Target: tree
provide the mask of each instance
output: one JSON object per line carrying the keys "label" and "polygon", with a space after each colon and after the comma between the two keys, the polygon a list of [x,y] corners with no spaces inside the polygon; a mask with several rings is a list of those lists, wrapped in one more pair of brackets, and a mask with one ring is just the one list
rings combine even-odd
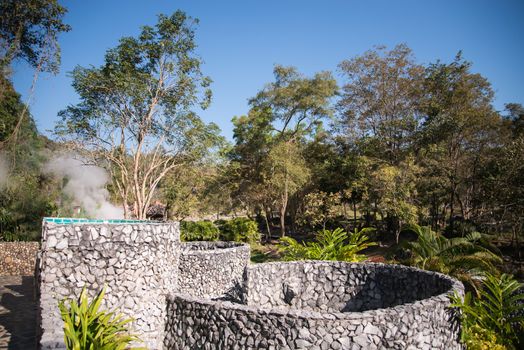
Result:
{"label": "tree", "polygon": [[309,177],[309,170],[297,144],[290,142],[280,142],[274,146],[269,153],[266,163],[267,182],[272,192],[279,194],[275,201],[280,205],[280,216],[281,236],[285,237],[285,219],[289,198],[302,186],[306,183]]}
{"label": "tree", "polygon": [[[44,72],[57,73],[60,65],[60,48],[58,44],[58,34],[71,30],[69,26],[61,21],[67,10],[55,0],[0,0],[0,7],[0,58],[0,75],[7,80],[9,67],[14,60],[23,60],[35,69],[31,90],[32,95],[39,73]],[[4,148],[10,143],[16,143],[21,129],[28,113],[28,102],[15,114],[8,116],[17,119],[9,133],[0,139],[0,149]],[[5,89],[2,81],[0,92],[0,101],[9,96],[9,91]]]}
{"label": "tree", "polygon": [[234,126],[233,135],[236,144],[227,153],[230,163],[223,175],[221,183],[230,188],[234,199],[234,205],[263,216],[266,225],[267,237],[271,237],[271,233],[269,221],[274,199],[271,195],[271,191],[267,187],[267,182],[264,176],[265,163],[272,145],[273,140],[270,110],[266,108],[260,110],[252,107],[247,116],[234,117],[232,121]]}
{"label": "tree", "polygon": [[386,160],[395,164],[401,160],[408,147],[412,144],[414,133],[417,129],[418,123],[417,107],[424,68],[414,63],[411,50],[406,45],[400,44],[390,51],[381,46],[362,55],[342,62],[339,67],[345,81],[342,90],[341,98],[338,102],[338,108],[341,114],[341,123],[344,133],[349,140],[362,143],[368,154]]}
{"label": "tree", "polygon": [[293,67],[286,67],[278,65],[274,68],[275,82],[270,83],[249,102],[251,106],[258,109],[270,109],[272,116],[272,129],[284,140],[300,138],[314,131],[323,119],[330,117],[334,114],[329,100],[334,97],[337,91],[337,85],[330,72],[323,72],[317,73],[311,78],[304,77]]}
{"label": "tree", "polygon": [[21,100],[20,96],[16,91],[9,80],[0,75],[0,83],[5,97],[0,100],[0,143],[11,136],[15,127],[19,125],[19,141],[15,143],[9,143],[0,153],[0,240],[19,240],[36,239],[41,231],[40,226],[42,217],[52,214],[53,207],[52,200],[56,196],[57,186],[46,176],[42,174],[41,167],[45,159],[46,143],[52,144],[50,141],[39,135],[34,120],[30,114],[19,124],[19,116],[25,107]]}
{"label": "tree", "polygon": [[195,26],[199,22],[178,11],[170,16],[160,15],[156,27],[144,26],[139,37],[123,37],[118,46],[107,51],[104,64],[100,67],[76,67],[72,73],[74,87],[80,97],[80,104],[71,105],[59,113],[61,121],[56,128],[56,134],[78,152],[83,153],[93,161],[109,170],[124,207],[126,217],[130,215],[126,205],[131,200],[135,218],[144,219],[158,184],[170,170],[201,157],[219,141],[218,128],[215,124],[205,125],[192,109],[198,106],[205,109],[211,100],[210,79],[200,72],[201,61],[195,53]]}
{"label": "tree", "polygon": [[330,103],[331,98],[335,96],[337,89],[336,82],[328,71],[315,74],[312,78],[303,77],[294,67],[285,67],[276,65],[274,69],[275,82],[269,84],[250,101],[251,106],[257,110],[263,110],[270,113],[270,125],[274,140],[275,149],[270,157],[273,163],[270,167],[274,170],[271,174],[277,176],[272,183],[272,188],[280,191],[280,216],[281,236],[286,235],[285,218],[291,190],[300,186],[299,180],[302,176],[299,172],[295,172],[296,178],[292,180],[292,172],[300,168],[300,157],[292,160],[292,156],[298,156],[296,143],[310,135],[321,125],[323,119],[331,117],[333,113]]}
{"label": "tree", "polygon": [[434,159],[431,165],[438,167],[433,173],[441,173],[444,180],[440,185],[445,187],[447,208],[449,215],[450,231],[453,231],[454,217],[459,206],[461,216],[467,220],[477,211],[473,195],[478,187],[478,170],[485,161],[485,156],[490,154],[491,150],[502,146],[501,142],[504,138],[502,120],[492,107],[493,92],[489,83],[483,76],[470,72],[471,63],[463,60],[460,51],[454,61],[449,64],[437,62],[428,66],[425,73],[424,86],[425,94],[420,106],[424,116],[422,128],[418,136],[418,144],[420,148],[420,157]]}
{"label": "tree", "polygon": [[340,211],[341,203],[341,197],[340,193],[329,193],[320,191],[316,191],[307,194],[304,196],[303,221],[312,227],[321,226],[325,231],[327,222],[331,219],[335,218]]}
{"label": "tree", "polygon": [[20,59],[25,61],[34,68],[44,72],[57,73],[60,63],[60,50],[57,39],[59,34],[70,30],[70,26],[61,21],[67,10],[55,0],[0,0],[0,11],[2,15],[0,19],[0,66],[3,70],[10,65],[13,60]]}
{"label": "tree", "polygon": [[370,187],[368,192],[376,204],[379,211],[385,216],[389,226],[389,231],[395,232],[396,243],[399,244],[399,236],[404,225],[416,223],[419,213],[419,209],[415,204],[416,193],[415,182],[418,170],[412,159],[408,159],[396,166],[381,164],[370,174]]}

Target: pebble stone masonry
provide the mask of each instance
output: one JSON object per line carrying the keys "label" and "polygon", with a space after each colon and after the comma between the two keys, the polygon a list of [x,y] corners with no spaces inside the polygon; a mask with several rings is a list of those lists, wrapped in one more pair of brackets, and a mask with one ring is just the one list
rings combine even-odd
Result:
{"label": "pebble stone masonry", "polygon": [[57,301],[66,298],[76,298],[85,285],[91,292],[91,296],[107,282],[107,288],[103,307],[110,309],[116,308],[125,315],[135,319],[132,325],[133,330],[140,335],[146,346],[151,349],[161,349],[164,325],[166,318],[166,295],[176,289],[176,278],[179,250],[179,223],[157,223],[119,220],[107,221],[44,219],[43,225],[42,244],[39,260],[41,335],[40,345],[42,349],[64,348],[62,324]]}
{"label": "pebble stone masonry", "polygon": [[458,339],[459,329],[455,311],[449,308],[449,294],[455,292],[464,293],[462,284],[448,276],[399,265],[316,261],[282,262],[249,265],[249,249],[248,245],[226,242],[179,242],[179,227],[177,223],[52,222],[44,222],[44,233],[40,265],[41,306],[43,334],[41,344],[44,348],[60,347],[62,335],[56,299],[76,296],[84,284],[95,290],[107,281],[108,287],[107,307],[116,308],[137,319],[133,327],[151,349],[449,349],[462,349]]}
{"label": "pebble stone masonry", "polygon": [[190,242],[181,244],[181,252],[178,273],[178,277],[179,293],[193,295],[191,296],[210,298],[217,298],[226,294],[235,293],[242,284],[244,272],[249,262],[250,254],[250,250],[249,245],[233,242]]}

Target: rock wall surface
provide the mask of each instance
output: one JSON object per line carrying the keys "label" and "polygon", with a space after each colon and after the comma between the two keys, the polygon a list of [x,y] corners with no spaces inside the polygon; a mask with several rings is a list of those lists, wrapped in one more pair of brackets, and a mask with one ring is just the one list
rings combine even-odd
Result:
{"label": "rock wall surface", "polygon": [[131,326],[133,331],[139,335],[149,349],[160,349],[164,336],[164,325],[166,317],[166,295],[176,289],[179,248],[179,223],[99,223],[85,222],[64,224],[44,221],[43,229],[42,248],[39,265],[41,329],[41,348],[64,348],[62,324],[57,304],[59,300],[77,297],[84,286],[89,289],[91,297],[107,283],[106,295],[103,307],[107,309],[117,309],[125,315],[135,319]]}
{"label": "rock wall surface", "polygon": [[444,292],[450,288],[450,281],[438,274],[425,272],[401,265],[392,265],[368,263],[324,262],[299,262],[271,263],[251,266],[247,271],[246,304],[266,308],[288,307],[312,311],[343,312],[372,310],[380,308],[385,308],[421,300]]}
{"label": "rock wall surface", "polygon": [[[449,309],[448,294],[454,291],[463,292],[461,283],[443,275],[400,266],[367,263],[355,264],[336,262],[295,262],[263,264],[248,268],[246,284],[244,290],[244,304],[198,298],[177,294],[169,296],[167,330],[164,344],[166,349],[381,349],[462,349],[458,339],[458,324],[453,310]],[[325,284],[327,291],[321,290]]]}
{"label": "rock wall surface", "polygon": [[201,242],[179,243],[179,223],[123,222],[44,222],[42,249],[39,255],[40,306],[42,335],[40,344],[45,349],[64,347],[62,325],[57,305],[58,300],[76,297],[84,286],[93,294],[107,283],[107,289],[104,308],[115,309],[134,319],[131,330],[140,335],[148,349],[270,349],[460,349],[457,319],[447,296],[454,291],[463,292],[463,285],[448,276],[398,265],[314,261],[284,262],[249,265],[249,246],[230,242]]}
{"label": "rock wall surface", "polygon": [[237,293],[239,288],[243,283],[243,275],[246,267],[249,263],[250,255],[250,249],[248,244],[232,242],[188,242],[181,244],[181,250],[178,273],[178,283],[179,287],[178,292],[182,294],[188,294],[195,297],[210,298],[214,298]]}
{"label": "rock wall surface", "polygon": [[40,248],[40,242],[0,242],[0,276],[26,276],[33,275],[35,271],[35,266],[37,254]]}

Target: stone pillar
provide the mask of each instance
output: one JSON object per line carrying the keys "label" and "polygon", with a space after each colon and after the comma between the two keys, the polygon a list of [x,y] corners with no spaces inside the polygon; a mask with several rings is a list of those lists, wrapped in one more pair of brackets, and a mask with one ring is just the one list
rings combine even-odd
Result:
{"label": "stone pillar", "polygon": [[163,343],[166,305],[166,296],[176,289],[180,240],[179,239],[179,223],[161,223],[130,221],[101,221],[44,219],[39,266],[41,333],[40,346],[44,349],[64,348],[63,335],[63,326],[58,307],[58,301],[67,298],[77,298],[84,286],[88,289],[92,298],[106,283],[106,293],[103,308],[114,309],[135,320],[131,325],[132,331],[139,335],[148,349],[160,349]]}

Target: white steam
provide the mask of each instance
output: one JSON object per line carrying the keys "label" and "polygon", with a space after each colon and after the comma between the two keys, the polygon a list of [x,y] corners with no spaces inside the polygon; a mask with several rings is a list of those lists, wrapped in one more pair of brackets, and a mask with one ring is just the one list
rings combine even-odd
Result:
{"label": "white steam", "polygon": [[108,200],[109,194],[105,186],[109,180],[109,176],[105,170],[99,167],[92,165],[87,165],[79,159],[69,155],[63,155],[58,157],[54,158],[45,165],[45,171],[67,179],[66,186],[62,189],[65,194],[74,200],[74,204],[81,206],[87,215],[92,218],[103,219],[119,219],[124,217],[123,208],[112,205]]}

